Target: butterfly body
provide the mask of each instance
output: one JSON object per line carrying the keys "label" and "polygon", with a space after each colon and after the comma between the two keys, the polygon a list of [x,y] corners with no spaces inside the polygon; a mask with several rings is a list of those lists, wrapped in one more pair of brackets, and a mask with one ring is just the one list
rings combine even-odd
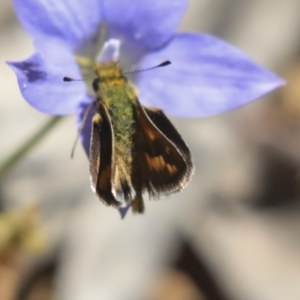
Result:
{"label": "butterfly body", "polygon": [[145,108],[140,104],[134,90],[123,74],[117,63],[111,62],[98,64],[95,69],[96,77],[93,83],[93,87],[97,96],[96,111],[92,121],[92,128],[90,152],[90,164],[91,184],[93,189],[102,201],[106,204],[116,206],[131,204],[133,211],[139,213],[144,212],[143,193],[148,192],[150,197],[157,198],[161,195],[182,190],[190,178],[193,169],[190,152],[188,148],[177,131],[161,110]]}

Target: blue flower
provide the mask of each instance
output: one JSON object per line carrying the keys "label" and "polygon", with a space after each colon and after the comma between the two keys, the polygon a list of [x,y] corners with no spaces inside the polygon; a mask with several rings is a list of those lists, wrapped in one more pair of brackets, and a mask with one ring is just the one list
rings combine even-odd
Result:
{"label": "blue flower", "polygon": [[[281,79],[256,64],[240,51],[223,41],[209,35],[188,33],[174,33],[187,7],[188,0],[148,0],[138,1],[124,0],[65,0],[13,0],[17,15],[24,28],[33,38],[35,53],[26,60],[18,62],[8,62],[16,74],[21,92],[26,101],[40,111],[54,115],[62,115],[76,113],[80,124],[86,108],[96,98],[88,90],[84,82],[68,83],[63,82],[62,78],[67,75],[76,78],[82,78],[78,57],[86,57],[95,62],[99,59],[118,59],[123,70],[140,69],[156,65],[168,59],[172,62],[171,66],[150,72],[137,73],[131,79],[138,88],[139,99],[142,104],[161,108],[168,114],[184,117],[203,117],[227,111],[248,103],[279,87],[284,83]],[[81,136],[85,150],[89,153],[91,111]],[[101,33],[105,31],[105,43],[101,43]]]}

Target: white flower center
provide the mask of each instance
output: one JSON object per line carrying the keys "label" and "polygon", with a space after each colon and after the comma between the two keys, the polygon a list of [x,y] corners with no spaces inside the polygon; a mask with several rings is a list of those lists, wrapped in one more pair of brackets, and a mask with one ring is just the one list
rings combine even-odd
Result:
{"label": "white flower center", "polygon": [[116,62],[120,60],[120,53],[121,41],[116,39],[111,39],[106,42],[105,42],[103,47],[100,53],[96,58],[96,62],[103,62],[114,61]]}

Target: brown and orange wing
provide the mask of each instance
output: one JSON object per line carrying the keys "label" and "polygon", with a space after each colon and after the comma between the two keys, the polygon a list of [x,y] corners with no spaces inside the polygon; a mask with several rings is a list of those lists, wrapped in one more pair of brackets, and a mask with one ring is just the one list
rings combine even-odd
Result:
{"label": "brown and orange wing", "polygon": [[[133,172],[135,181],[133,184],[135,189],[141,187],[143,191],[147,190],[150,196],[157,197],[161,194],[166,194],[179,191],[183,189],[189,180],[193,169],[189,150],[177,131],[166,117],[161,111],[152,111],[145,109],[137,102],[137,116],[136,149],[136,159],[138,166]],[[138,170],[140,173],[136,174]]]}

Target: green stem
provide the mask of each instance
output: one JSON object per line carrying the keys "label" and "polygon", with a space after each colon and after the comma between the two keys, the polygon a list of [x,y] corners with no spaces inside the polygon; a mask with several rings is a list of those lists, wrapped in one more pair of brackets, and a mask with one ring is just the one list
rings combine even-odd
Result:
{"label": "green stem", "polygon": [[60,117],[56,117],[58,116],[50,118],[47,122],[46,122],[42,128],[41,128],[34,134],[23,144],[14,152],[7,158],[2,162],[0,164],[0,178],[1,178],[16,164],[32,149],[35,145],[45,137],[47,133],[51,130],[64,118]]}

